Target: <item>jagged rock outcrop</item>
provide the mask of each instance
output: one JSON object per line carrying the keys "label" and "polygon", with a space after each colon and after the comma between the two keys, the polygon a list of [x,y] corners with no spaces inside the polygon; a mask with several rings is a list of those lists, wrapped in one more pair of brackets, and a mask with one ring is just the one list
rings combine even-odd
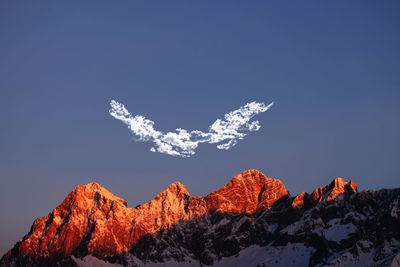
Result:
{"label": "jagged rock outcrop", "polygon": [[134,208],[127,207],[126,201],[114,195],[97,183],[77,186],[65,199],[62,203],[46,216],[35,220],[29,233],[10,250],[0,261],[0,266],[47,266],[51,265],[74,266],[73,256],[80,258],[89,255],[118,262],[126,266],[139,266],[138,261],[161,261],[168,260],[183,261],[189,257],[204,264],[211,264],[224,257],[234,255],[250,245],[283,244],[290,242],[305,242],[316,250],[309,261],[311,265],[316,265],[328,256],[318,254],[321,240],[325,240],[331,228],[338,227],[336,223],[331,222],[332,218],[340,218],[354,232],[360,218],[373,218],[362,214],[376,209],[379,205],[367,206],[374,201],[387,208],[391,218],[387,227],[393,232],[393,225],[399,224],[399,200],[398,192],[379,195],[373,197],[369,194],[361,194],[355,197],[357,186],[352,180],[348,182],[341,178],[337,178],[327,185],[316,189],[310,194],[303,192],[292,198],[282,182],[278,179],[269,178],[257,170],[248,170],[237,175],[225,185],[206,196],[192,196],[184,185],[175,181],[150,201]]}
{"label": "jagged rock outcrop", "polygon": [[301,192],[301,193],[294,197],[292,201],[292,207],[297,208],[301,208],[307,205],[309,200],[310,196],[307,192]]}
{"label": "jagged rock outcrop", "polygon": [[327,203],[331,202],[340,196],[344,195],[345,193],[350,194],[357,192],[357,187],[356,183],[352,180],[346,182],[343,178],[339,177],[333,180],[330,184],[314,189],[311,194],[305,193],[307,192],[302,192],[293,198],[292,203],[292,207],[297,208],[301,208],[305,207],[319,203]]}
{"label": "jagged rock outcrop", "polygon": [[84,249],[85,253],[89,253],[95,255],[109,255],[124,251],[129,244],[128,240],[130,228],[127,219],[132,217],[132,211],[127,208],[125,200],[115,196],[95,182],[90,184],[77,186],[66,198],[63,202],[48,215],[38,219],[33,224],[30,233],[17,245],[18,255],[41,257],[57,255],[70,255],[76,250]]}
{"label": "jagged rock outcrop", "polygon": [[277,200],[289,194],[281,181],[269,178],[257,170],[248,170],[236,176],[226,185],[205,197],[198,196],[192,197],[186,187],[181,182],[174,182],[150,201],[135,208],[127,207],[126,201],[114,195],[97,183],[93,183],[77,186],[65,199],[62,203],[46,216],[35,220],[30,233],[19,242],[8,257],[19,256],[31,256],[37,258],[53,257],[62,258],[73,254],[80,255],[88,254],[103,257],[118,255],[128,251],[136,242],[144,236],[172,226],[183,220],[189,220],[213,212],[227,213],[228,212],[253,214],[257,209],[270,208]]}
{"label": "jagged rock outcrop", "polygon": [[320,187],[314,190],[311,195],[311,203],[322,202],[329,202],[333,200],[347,191],[351,193],[357,192],[357,187],[356,183],[352,180],[348,182],[346,182],[343,178],[339,177],[335,179],[330,183],[331,184],[321,187]]}
{"label": "jagged rock outcrop", "polygon": [[227,184],[218,190],[208,195],[205,200],[210,211],[239,213],[252,214],[258,210],[270,208],[278,201],[283,198],[288,197],[289,193],[284,185],[280,180],[269,178],[257,170],[248,170],[236,176]]}

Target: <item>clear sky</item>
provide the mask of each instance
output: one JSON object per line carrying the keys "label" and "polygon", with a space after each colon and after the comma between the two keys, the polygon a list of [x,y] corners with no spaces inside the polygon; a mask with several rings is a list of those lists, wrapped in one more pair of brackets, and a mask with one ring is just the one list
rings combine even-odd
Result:
{"label": "clear sky", "polygon": [[[206,194],[224,184],[235,174],[248,168],[258,168],[269,176],[281,178],[293,195],[326,184],[335,177],[354,178],[362,190],[400,186],[400,1],[257,1],[251,3],[244,1],[162,1],[158,2],[135,1],[47,1],[1,1],[0,8],[0,248],[1,254],[28,231],[34,219],[48,213],[78,184],[97,181],[133,206],[148,200],[174,180],[181,180],[194,195]],[[126,127],[108,114],[110,99],[121,101],[132,113],[145,115],[155,121],[158,129],[169,131],[179,128],[205,130],[218,117],[250,101],[276,102],[272,109],[256,117],[263,127],[227,151],[217,150],[215,145],[202,144],[190,159],[149,152],[151,144],[135,142]]]}

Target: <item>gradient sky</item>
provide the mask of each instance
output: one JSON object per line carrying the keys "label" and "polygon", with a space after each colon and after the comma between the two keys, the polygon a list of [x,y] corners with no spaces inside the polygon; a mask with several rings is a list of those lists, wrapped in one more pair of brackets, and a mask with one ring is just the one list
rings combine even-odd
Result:
{"label": "gradient sky", "polygon": [[[34,219],[47,214],[78,184],[97,181],[133,206],[150,199],[174,180],[182,181],[194,195],[206,194],[224,184],[235,174],[248,168],[258,168],[269,176],[281,178],[293,195],[326,184],[335,177],[354,178],[361,189],[374,189],[400,186],[400,1],[293,1],[259,1],[255,3],[224,1],[173,2],[89,1],[69,2],[1,1],[0,6],[0,215],[0,254],[28,232]],[[180,127],[187,129],[206,129],[215,119],[249,101],[276,102],[271,110],[256,117],[263,127],[227,151],[216,150],[215,145],[201,144],[192,158],[173,157],[149,151],[151,144],[135,142],[126,127],[108,114],[110,99],[120,100],[132,113],[145,115],[155,121],[158,129],[168,131]]]}

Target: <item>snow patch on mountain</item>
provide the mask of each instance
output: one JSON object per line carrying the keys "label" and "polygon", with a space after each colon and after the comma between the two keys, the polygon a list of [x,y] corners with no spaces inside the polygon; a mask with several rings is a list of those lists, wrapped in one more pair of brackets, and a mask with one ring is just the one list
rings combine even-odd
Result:
{"label": "snow patch on mountain", "polygon": [[122,265],[117,264],[113,264],[99,259],[91,255],[89,255],[81,259],[71,256],[72,260],[79,266],[77,267],[122,267]]}
{"label": "snow patch on mountain", "polygon": [[304,266],[308,266],[309,262],[310,255],[315,251],[312,247],[308,247],[301,243],[289,243],[285,246],[280,246],[276,247],[272,246],[262,247],[254,245],[242,250],[237,256],[235,256],[224,258],[213,265],[214,267],[245,266],[272,266],[276,267],[297,266],[299,267]]}
{"label": "snow patch on mountain", "polygon": [[338,242],[347,239],[349,236],[357,231],[357,227],[353,224],[352,223],[342,224],[340,223],[340,219],[335,219],[328,222],[327,225],[328,228],[324,229],[323,234],[324,237],[328,240]]}
{"label": "snow patch on mountain", "polygon": [[[225,257],[211,265],[213,267],[227,267],[234,266],[238,267],[257,266],[269,266],[280,267],[293,266],[304,267],[308,266],[310,256],[316,250],[301,243],[289,243],[285,246],[280,246],[276,247],[272,246],[262,247],[254,245],[240,251],[237,255],[229,257]],[[136,258],[131,262],[132,266],[145,267],[199,267],[204,265],[197,261],[187,259],[187,261],[181,262],[172,261],[160,262],[144,263]],[[92,267],[96,266],[103,267],[118,267],[122,265],[112,264],[103,261],[92,256],[86,256],[82,260],[74,258],[79,267]]]}
{"label": "snow patch on mountain", "polygon": [[400,257],[398,253],[398,248],[399,244],[400,244],[398,240],[393,239],[389,241],[385,241],[382,246],[376,246],[371,242],[365,240],[357,242],[357,246],[356,253],[349,250],[343,253],[339,254],[336,253],[332,255],[323,263],[317,265],[318,267],[327,266],[333,266],[337,267],[342,266],[350,267],[367,266],[400,266],[395,264],[400,263]]}

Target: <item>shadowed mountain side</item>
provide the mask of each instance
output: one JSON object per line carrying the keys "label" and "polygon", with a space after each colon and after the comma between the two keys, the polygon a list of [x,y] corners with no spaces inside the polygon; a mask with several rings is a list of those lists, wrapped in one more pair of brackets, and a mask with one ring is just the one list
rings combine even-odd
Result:
{"label": "shadowed mountain side", "polygon": [[[251,246],[283,248],[291,244],[301,244],[310,248],[312,252],[307,262],[309,266],[347,266],[352,261],[357,261],[357,257],[373,255],[377,258],[363,263],[368,265],[389,266],[393,259],[400,250],[400,208],[396,205],[400,204],[400,189],[383,189],[378,191],[366,191],[358,193],[351,193],[347,192],[330,202],[322,202],[312,208],[306,209],[295,208],[291,205],[292,199],[288,198],[280,200],[269,209],[251,216],[241,213],[223,213],[215,212],[187,221],[182,221],[168,229],[163,229],[156,233],[144,235],[127,255],[106,259],[111,262],[115,262],[129,267],[134,256],[144,263],[173,261],[178,262],[186,262],[188,258],[206,265],[212,265],[217,263],[225,257],[232,257],[239,254],[243,250]],[[273,258],[275,255],[266,255],[265,258]]]}

